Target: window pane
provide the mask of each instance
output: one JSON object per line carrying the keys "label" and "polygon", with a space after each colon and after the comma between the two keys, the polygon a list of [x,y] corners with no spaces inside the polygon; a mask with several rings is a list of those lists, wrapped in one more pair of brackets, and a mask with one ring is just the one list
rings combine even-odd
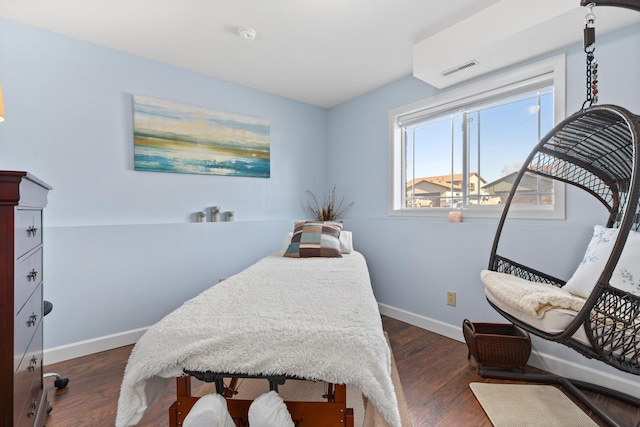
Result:
{"label": "window pane", "polygon": [[[506,199],[517,174],[525,160],[542,135],[551,129],[553,120],[552,113],[552,93],[547,92],[543,94],[532,93],[506,100],[500,103],[480,107],[475,112],[477,132],[473,136],[478,138],[477,144],[480,153],[477,169],[480,173],[480,179],[484,182],[482,196],[477,196],[481,204],[490,204],[503,203]],[[552,202],[552,198],[540,198],[541,192],[552,193],[552,180],[544,181],[524,178],[518,190],[522,195],[514,199],[514,203],[539,204]],[[541,188],[542,184],[546,184],[546,191]]]}
{"label": "window pane", "polygon": [[[553,124],[562,119],[564,112],[565,74],[564,55],[554,57],[459,87],[444,91],[422,101],[394,109],[389,114],[392,146],[392,214],[443,217],[453,207],[464,207],[472,217],[496,217],[501,211],[501,204],[505,202],[522,165],[541,138],[553,128]],[[518,187],[514,215],[523,218],[564,218],[564,183],[527,175]]]}
{"label": "window pane", "polygon": [[[457,198],[457,202],[461,202],[460,183],[452,179],[452,174],[461,173],[462,144],[460,128],[461,119],[460,115],[448,116],[425,122],[407,128],[405,133],[407,142],[405,157],[407,162],[406,199],[405,206],[418,208],[441,207],[452,203],[452,198]],[[410,158],[414,163],[409,172]]]}
{"label": "window pane", "polygon": [[[410,208],[452,207],[456,208],[473,205],[492,205],[504,203],[521,166],[542,135],[551,129],[553,121],[553,94],[551,89],[537,92],[531,92],[484,104],[453,115],[449,114],[405,127],[405,154],[406,170],[405,207]],[[553,181],[532,175],[525,177],[518,189],[519,195],[513,203],[532,204],[553,204]]]}
{"label": "window pane", "polygon": [[404,206],[408,208],[414,206],[414,188],[413,186],[415,166],[414,161],[414,138],[415,132],[411,129],[405,129],[404,136],[405,145],[404,149],[405,157],[405,180],[407,183]]}

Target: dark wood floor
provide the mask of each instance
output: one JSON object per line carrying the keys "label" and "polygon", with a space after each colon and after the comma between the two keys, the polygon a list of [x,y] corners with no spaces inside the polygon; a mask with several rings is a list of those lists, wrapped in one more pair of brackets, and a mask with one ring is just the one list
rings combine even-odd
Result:
{"label": "dark wood floor", "polygon": [[[471,382],[504,383],[508,381],[481,378],[476,372],[474,363],[467,360],[467,349],[465,344],[387,317],[383,317],[384,328],[388,333],[414,427],[433,426],[492,426],[469,388]],[[120,383],[132,345],[47,366],[45,370],[57,372],[71,379],[68,388],[56,390],[51,379],[46,380],[50,403],[54,407],[47,421],[47,427],[97,427],[114,426]],[[640,409],[590,393],[621,425],[633,427],[640,425]],[[167,389],[159,403],[149,410],[139,426],[168,426],[167,409],[175,398],[175,384]],[[601,421],[591,416],[600,425],[604,425]],[[541,372],[531,368],[529,372]]]}

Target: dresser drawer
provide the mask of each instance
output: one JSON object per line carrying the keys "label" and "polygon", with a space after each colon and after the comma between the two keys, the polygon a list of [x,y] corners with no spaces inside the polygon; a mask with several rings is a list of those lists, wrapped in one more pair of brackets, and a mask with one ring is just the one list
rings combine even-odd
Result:
{"label": "dresser drawer", "polygon": [[46,425],[47,411],[48,403],[46,389],[34,389],[31,396],[32,400],[28,404],[23,410],[24,416],[16,421],[15,427],[38,427]]}
{"label": "dresser drawer", "polygon": [[0,170],[0,227],[3,236],[0,240],[0,332],[0,427],[42,427],[46,424],[47,396],[46,389],[42,387],[43,321],[43,234],[43,210],[47,204],[48,193],[51,187],[27,172]]}
{"label": "dresser drawer", "polygon": [[15,254],[16,258],[19,258],[27,252],[42,243],[42,211],[40,210],[16,209],[15,218]]}
{"label": "dresser drawer", "polygon": [[20,261],[16,264],[14,283],[14,314],[18,313],[39,284],[42,282],[42,249],[40,249]]}
{"label": "dresser drawer", "polygon": [[14,395],[17,400],[14,404],[14,425],[18,426],[23,425],[32,425],[34,419],[39,409],[40,396],[42,392],[42,349],[43,343],[41,326],[39,326],[36,331],[26,353],[15,374],[14,381]]}
{"label": "dresser drawer", "polygon": [[14,369],[17,370],[18,366],[21,362],[29,344],[32,340],[34,334],[39,327],[43,316],[42,297],[42,287],[38,287],[36,291],[31,296],[16,317],[14,328]]}

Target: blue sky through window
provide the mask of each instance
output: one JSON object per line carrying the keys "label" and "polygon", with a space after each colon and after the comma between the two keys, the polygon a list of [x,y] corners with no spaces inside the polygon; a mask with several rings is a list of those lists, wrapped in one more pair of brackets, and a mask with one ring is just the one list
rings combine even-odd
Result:
{"label": "blue sky through window", "polygon": [[[543,91],[534,92],[468,110],[469,126],[469,172],[480,172],[481,177],[487,182],[491,182],[518,170],[540,138],[553,128],[553,92],[550,88]],[[407,129],[407,179],[463,173],[462,154],[464,149],[462,126],[464,116],[463,111],[424,122]],[[411,177],[411,164],[415,158],[415,177]]]}

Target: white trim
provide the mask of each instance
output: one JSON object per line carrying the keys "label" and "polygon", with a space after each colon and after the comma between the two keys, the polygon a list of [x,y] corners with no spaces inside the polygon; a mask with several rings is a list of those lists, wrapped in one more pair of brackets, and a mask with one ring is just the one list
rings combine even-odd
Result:
{"label": "white trim", "polygon": [[[453,103],[466,98],[477,98],[480,94],[490,93],[498,88],[507,86],[512,82],[519,82],[545,74],[553,73],[554,84],[558,78],[563,82],[566,77],[566,54],[560,54],[541,61],[526,65],[522,67],[453,89],[439,93],[429,98],[420,100],[404,106],[398,107],[390,111],[390,117],[397,117],[421,110],[426,110],[425,106],[429,105],[429,109]],[[565,118],[565,88],[563,84],[562,90],[555,90],[554,97],[560,97],[561,111],[556,111],[554,117],[557,124]]]}
{"label": "white trim", "polygon": [[462,109],[472,109],[478,106],[491,103],[493,99],[500,99],[505,98],[505,89],[507,94],[514,93],[520,94],[524,91],[535,91],[541,85],[547,86],[554,84],[555,76],[554,70],[546,65],[535,68],[531,72],[511,74],[507,73],[504,77],[497,80],[489,78],[490,82],[476,89],[476,85],[470,85],[460,92],[456,90],[439,94],[422,101],[422,107],[397,116],[398,124],[405,125],[426,120],[430,117],[451,114]]}
{"label": "white trim", "polygon": [[446,323],[407,311],[384,304],[378,303],[379,309],[381,314],[436,333],[458,341],[464,342],[464,338],[462,332],[461,327],[456,327]]}
{"label": "white trim", "polygon": [[[529,364],[538,368],[564,377],[595,384],[604,387],[612,389],[622,393],[640,398],[640,391],[637,380],[632,380],[624,378],[586,366],[581,365],[574,362],[565,360],[549,354],[534,351],[529,361]],[[632,374],[627,375],[632,376]]]}
{"label": "white trim", "polygon": [[147,327],[96,338],[47,349],[44,350],[43,358],[46,365],[52,364],[84,356],[136,343],[148,328]]}
{"label": "white trim", "polygon": [[[635,397],[640,398],[640,389],[636,381],[617,376],[569,361],[541,352],[533,350],[528,364],[551,373],[569,378],[597,384]],[[387,305],[379,303],[379,310],[381,314],[459,341],[464,342],[461,325],[455,326]]]}
{"label": "white trim", "polygon": [[[512,85],[526,85],[527,79],[554,79],[554,125],[560,123],[566,116],[566,54],[560,54],[535,63],[525,65],[461,87],[439,93],[433,96],[389,111],[389,150],[390,171],[392,175],[389,179],[390,186],[389,209],[388,214],[392,216],[407,217],[447,217],[451,208],[407,209],[403,207],[401,185],[403,165],[401,142],[401,129],[398,122],[400,117],[411,117],[441,108],[457,106],[462,102],[475,102],[478,97],[491,95],[502,88]],[[509,215],[513,218],[542,219],[565,219],[565,184],[555,180],[554,189],[554,206],[512,206]],[[485,206],[478,208],[471,206],[464,209],[464,216],[472,218],[499,218],[504,206]]]}

